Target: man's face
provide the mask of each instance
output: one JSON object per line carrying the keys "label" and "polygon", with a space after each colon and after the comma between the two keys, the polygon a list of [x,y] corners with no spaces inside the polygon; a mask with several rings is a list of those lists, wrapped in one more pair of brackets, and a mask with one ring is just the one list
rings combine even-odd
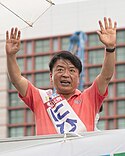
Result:
{"label": "man's face", "polygon": [[51,77],[51,80],[54,87],[56,88],[57,92],[57,93],[62,94],[73,94],[75,91],[79,83],[79,72],[78,70],[69,60],[59,59],[55,64],[53,68],[52,73],[50,73]]}

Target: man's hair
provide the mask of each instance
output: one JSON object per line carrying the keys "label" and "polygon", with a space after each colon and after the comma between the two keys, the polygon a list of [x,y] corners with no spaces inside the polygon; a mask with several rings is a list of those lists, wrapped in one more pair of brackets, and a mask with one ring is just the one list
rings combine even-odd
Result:
{"label": "man's hair", "polygon": [[68,60],[78,69],[79,73],[80,74],[82,70],[82,64],[79,58],[75,55],[68,51],[61,51],[57,53],[56,53],[50,61],[49,64],[49,68],[52,73],[52,71],[54,66],[57,61],[57,60],[62,59]]}

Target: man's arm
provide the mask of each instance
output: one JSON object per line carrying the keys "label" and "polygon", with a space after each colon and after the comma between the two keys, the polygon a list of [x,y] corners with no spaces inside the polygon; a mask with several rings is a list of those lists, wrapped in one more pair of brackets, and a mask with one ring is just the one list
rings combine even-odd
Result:
{"label": "man's arm", "polygon": [[[100,41],[105,45],[105,52],[104,63],[103,63],[101,72],[98,76],[97,79],[97,83],[99,90],[102,95],[104,94],[109,83],[112,77],[114,72],[115,62],[115,50],[112,52],[108,52],[111,50],[115,48],[116,46],[116,27],[117,23],[115,22],[114,21],[114,26],[112,26],[112,22],[110,18],[108,20],[105,16],[104,21],[104,27],[101,21],[99,21],[100,29],[100,31],[97,31],[97,32],[99,36]],[[106,50],[107,49],[109,50]]]}
{"label": "man's arm", "polygon": [[11,81],[20,94],[24,97],[26,94],[27,89],[28,85],[28,81],[22,76],[18,65],[17,62],[16,58],[16,54],[20,49],[20,30],[19,32],[17,28],[12,28],[10,34],[9,33],[7,30],[6,35],[6,47],[7,63],[8,73]]}

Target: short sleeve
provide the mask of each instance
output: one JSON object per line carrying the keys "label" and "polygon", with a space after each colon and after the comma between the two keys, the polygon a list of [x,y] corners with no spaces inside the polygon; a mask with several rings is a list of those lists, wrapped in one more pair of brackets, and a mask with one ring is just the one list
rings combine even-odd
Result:
{"label": "short sleeve", "polygon": [[24,97],[23,98],[19,92],[18,94],[19,96],[29,108],[33,111],[34,111],[34,99],[37,98],[38,94],[38,87],[37,89],[34,85],[30,84],[32,83],[28,81],[28,87],[26,92],[26,96]]}

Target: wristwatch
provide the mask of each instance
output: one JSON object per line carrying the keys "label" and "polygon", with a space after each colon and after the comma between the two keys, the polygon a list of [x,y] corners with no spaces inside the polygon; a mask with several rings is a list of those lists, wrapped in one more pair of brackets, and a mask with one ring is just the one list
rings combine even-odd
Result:
{"label": "wristwatch", "polygon": [[111,53],[115,51],[116,48],[115,47],[113,48],[106,48],[106,52],[107,52]]}

